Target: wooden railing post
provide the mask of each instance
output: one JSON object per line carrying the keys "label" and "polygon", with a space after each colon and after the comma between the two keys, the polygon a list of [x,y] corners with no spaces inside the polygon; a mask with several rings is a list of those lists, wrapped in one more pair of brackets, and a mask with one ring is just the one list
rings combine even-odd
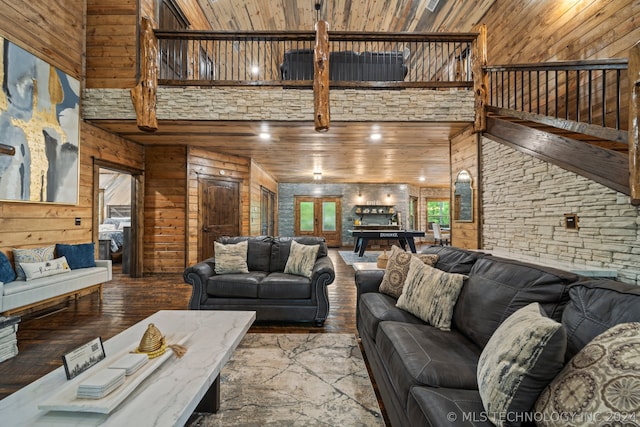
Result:
{"label": "wooden railing post", "polygon": [[629,149],[629,161],[630,197],[632,205],[640,205],[640,41],[632,47],[629,55],[628,70],[631,91],[630,98],[628,139]]}
{"label": "wooden railing post", "polygon": [[328,131],[330,122],[329,89],[329,51],[328,22],[320,20],[316,24],[316,43],[314,51],[314,80],[313,84],[314,98],[314,117],[315,131],[322,132]]}
{"label": "wooden railing post", "polygon": [[487,62],[487,32],[486,25],[482,24],[479,28],[479,34],[473,45],[473,61],[472,65],[474,81],[475,107],[475,111],[474,132],[482,132],[486,130],[486,107],[488,99],[488,75],[485,69]]}
{"label": "wooden railing post", "polygon": [[158,127],[156,115],[156,103],[158,80],[158,41],[153,31],[152,24],[149,19],[143,17],[141,22],[140,37],[141,52],[140,67],[140,78],[138,83],[135,87],[131,89],[131,95],[136,115],[138,128],[144,131],[152,132],[156,131]]}

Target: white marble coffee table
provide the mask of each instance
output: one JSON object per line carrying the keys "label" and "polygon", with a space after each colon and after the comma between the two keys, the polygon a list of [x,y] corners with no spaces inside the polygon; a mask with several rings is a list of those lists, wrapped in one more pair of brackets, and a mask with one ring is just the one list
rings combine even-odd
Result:
{"label": "white marble coffee table", "polygon": [[2,425],[13,426],[124,426],[183,426],[197,407],[199,411],[216,411],[219,400],[219,373],[255,319],[255,311],[207,311],[171,310],[160,311],[110,339],[104,343],[106,358],[90,369],[95,369],[101,364],[108,363],[110,355],[122,354],[123,350],[135,349],[149,323],[154,323],[166,337],[190,334],[184,345],[189,350],[181,359],[172,356],[152,373],[109,414],[102,414],[90,412],[56,411],[41,410],[37,407],[56,396],[56,391],[69,386],[63,366],[0,401],[0,419]]}

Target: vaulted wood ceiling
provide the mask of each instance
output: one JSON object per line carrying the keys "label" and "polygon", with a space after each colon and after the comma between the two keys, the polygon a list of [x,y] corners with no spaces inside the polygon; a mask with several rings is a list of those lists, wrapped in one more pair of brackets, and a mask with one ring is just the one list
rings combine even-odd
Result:
{"label": "vaulted wood ceiling", "polygon": [[[376,123],[332,123],[330,132],[322,135],[313,131],[313,123],[213,122],[160,122],[158,131],[152,135],[137,131],[134,123],[102,123],[101,125],[144,144],[181,142],[187,144],[209,147],[220,152],[252,157],[281,182],[309,182],[315,170],[323,172],[323,182],[383,182],[406,183],[424,186],[446,186],[450,185],[449,166],[449,139],[469,124],[461,123],[403,123],[399,121]],[[318,15],[329,23],[330,31],[420,32],[470,32],[496,0],[323,0]],[[316,19],[315,0],[197,0],[214,30],[239,31],[280,31],[313,30]],[[266,128],[271,135],[270,141],[261,140],[259,134]],[[383,137],[378,141],[372,141],[370,135],[375,128]],[[427,8],[428,4],[438,3],[433,12]]]}

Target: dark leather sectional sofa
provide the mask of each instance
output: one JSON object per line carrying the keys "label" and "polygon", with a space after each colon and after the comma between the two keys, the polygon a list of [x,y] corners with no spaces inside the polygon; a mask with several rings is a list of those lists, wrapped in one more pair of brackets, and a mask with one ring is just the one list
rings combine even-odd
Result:
{"label": "dark leather sectional sofa", "polygon": [[610,280],[596,280],[559,270],[451,247],[428,247],[423,252],[440,254],[436,269],[468,275],[454,308],[451,331],[443,331],[429,325],[411,314],[396,307],[396,300],[377,291],[384,275],[384,270],[357,271],[355,277],[357,289],[357,330],[392,426],[448,426],[455,425],[476,426],[493,425],[485,415],[476,377],[479,356],[492,334],[509,315],[532,302],[539,302],[548,316],[563,324],[567,331],[567,361],[597,335],[617,324],[640,321],[640,287]]}
{"label": "dark leather sectional sofa", "polygon": [[[366,52],[341,51],[329,53],[329,78],[333,81],[403,81],[408,71],[407,67],[404,63],[403,52]],[[282,80],[313,80],[314,76],[313,49],[301,49],[286,51],[281,66],[281,74]]]}
{"label": "dark leather sectional sofa", "polygon": [[[256,321],[303,321],[312,322],[319,326],[323,324],[329,312],[329,303],[327,288],[335,279],[334,263],[329,259],[325,239],[318,237],[300,237],[240,236],[238,237],[223,237],[217,241],[224,244],[234,244],[248,239],[247,261],[249,273],[241,273],[217,275],[215,271],[215,256],[187,268],[183,274],[184,281],[193,286],[189,308],[196,310],[243,310],[256,311]],[[321,245],[310,278],[284,273],[290,250],[292,239],[304,245]]]}

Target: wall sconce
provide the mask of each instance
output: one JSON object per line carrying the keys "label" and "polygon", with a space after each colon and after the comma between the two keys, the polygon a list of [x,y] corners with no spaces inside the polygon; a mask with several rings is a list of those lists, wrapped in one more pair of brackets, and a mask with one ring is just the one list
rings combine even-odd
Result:
{"label": "wall sconce", "polygon": [[390,193],[387,193],[386,197],[389,199],[390,197],[391,199],[391,197]]}
{"label": "wall sconce", "polygon": [[314,180],[321,180],[322,178],[322,173],[320,172],[314,172],[313,177]]}

